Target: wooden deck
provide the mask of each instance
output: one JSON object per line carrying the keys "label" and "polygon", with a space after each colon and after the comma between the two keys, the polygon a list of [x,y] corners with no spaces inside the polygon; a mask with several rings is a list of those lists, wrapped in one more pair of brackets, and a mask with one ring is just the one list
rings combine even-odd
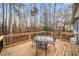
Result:
{"label": "wooden deck", "polygon": [[[48,45],[48,52],[47,52],[47,56],[79,56],[79,45],[75,45],[65,41],[62,41],[59,39],[57,39],[55,44],[56,44],[55,49],[54,49],[53,45]],[[26,42],[22,44],[16,45],[16,46],[10,47],[2,50],[1,54],[0,54],[1,56],[35,56],[36,50],[35,50],[35,43],[34,46],[32,47],[32,41]],[[45,51],[38,50],[38,56],[44,56],[45,55]],[[55,49],[57,49],[55,50]]]}

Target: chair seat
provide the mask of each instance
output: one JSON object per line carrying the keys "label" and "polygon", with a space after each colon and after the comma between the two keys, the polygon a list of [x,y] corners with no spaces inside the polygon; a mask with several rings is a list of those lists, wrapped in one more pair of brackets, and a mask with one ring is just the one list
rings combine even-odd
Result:
{"label": "chair seat", "polygon": [[38,41],[36,47],[37,48],[42,50],[46,50],[47,48],[47,44],[44,42],[42,42]]}

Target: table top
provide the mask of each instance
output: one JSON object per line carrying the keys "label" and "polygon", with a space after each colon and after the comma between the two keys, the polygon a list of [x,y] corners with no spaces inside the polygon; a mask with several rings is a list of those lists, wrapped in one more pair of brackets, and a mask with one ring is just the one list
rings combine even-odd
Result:
{"label": "table top", "polygon": [[33,40],[38,41],[42,41],[43,42],[47,41],[49,43],[55,43],[55,39],[53,37],[49,36],[42,35],[38,35],[34,37]]}

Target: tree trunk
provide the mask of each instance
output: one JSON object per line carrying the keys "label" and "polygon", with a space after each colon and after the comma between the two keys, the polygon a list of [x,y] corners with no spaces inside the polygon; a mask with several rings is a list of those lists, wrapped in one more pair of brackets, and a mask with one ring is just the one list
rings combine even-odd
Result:
{"label": "tree trunk", "polygon": [[55,16],[56,6],[56,2],[54,5],[54,19],[53,23],[54,29],[55,30],[56,25]]}
{"label": "tree trunk", "polygon": [[5,34],[7,34],[7,2],[6,4],[6,15],[5,26]]}
{"label": "tree trunk", "polygon": [[3,17],[2,28],[2,35],[6,34],[5,33],[5,29],[4,22],[4,3],[2,3],[2,13]]}
{"label": "tree trunk", "polygon": [[9,11],[10,15],[9,20],[9,31],[10,37],[9,40],[10,38],[9,43],[10,45],[13,41],[12,36],[12,4],[10,2],[9,7]]}
{"label": "tree trunk", "polygon": [[21,10],[19,5],[21,4],[18,4],[19,8],[19,12],[20,10],[19,15],[19,33],[21,33],[21,18],[22,20],[21,15]]}
{"label": "tree trunk", "polygon": [[51,19],[50,16],[51,15],[50,11],[51,13],[50,4],[48,4],[49,8],[49,26],[51,29]]}

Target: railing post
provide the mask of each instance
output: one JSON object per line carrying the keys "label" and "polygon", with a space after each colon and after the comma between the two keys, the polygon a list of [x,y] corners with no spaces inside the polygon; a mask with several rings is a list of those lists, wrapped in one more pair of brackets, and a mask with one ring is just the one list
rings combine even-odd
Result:
{"label": "railing post", "polygon": [[31,34],[29,32],[29,40],[31,40]]}
{"label": "railing post", "polygon": [[38,33],[35,34],[38,35]]}
{"label": "railing post", "polygon": [[60,40],[62,40],[62,33],[60,33]]}
{"label": "railing post", "polygon": [[6,44],[5,38],[3,38],[3,48],[5,48]]}
{"label": "railing post", "polygon": [[52,32],[50,32],[51,36],[52,38]]}

